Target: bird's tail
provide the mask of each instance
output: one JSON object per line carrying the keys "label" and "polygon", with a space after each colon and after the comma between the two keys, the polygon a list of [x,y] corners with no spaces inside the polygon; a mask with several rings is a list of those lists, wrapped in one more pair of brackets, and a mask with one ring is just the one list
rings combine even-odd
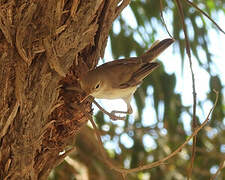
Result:
{"label": "bird's tail", "polygon": [[161,41],[155,41],[148,51],[144,53],[141,57],[142,58],[142,62],[151,62],[153,61],[166,49],[176,40],[169,38],[167,39],[165,39]]}

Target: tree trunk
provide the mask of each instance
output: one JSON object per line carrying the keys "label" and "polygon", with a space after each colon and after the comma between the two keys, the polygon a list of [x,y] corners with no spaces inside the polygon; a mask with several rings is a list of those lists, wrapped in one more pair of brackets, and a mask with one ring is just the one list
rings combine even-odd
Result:
{"label": "tree trunk", "polygon": [[[88,70],[95,67],[99,58],[103,56],[108,36],[112,23],[122,10],[129,2],[129,0],[122,1],[118,0],[43,0],[36,1],[28,0],[15,1],[17,0],[9,0],[7,1],[1,1],[0,8],[0,179],[46,179],[51,169],[58,165],[71,150],[69,146],[71,143],[71,139],[75,137],[88,120],[79,108],[74,108],[85,95],[81,93],[64,89],[69,86],[79,87],[78,78]],[[82,108],[87,112],[91,112],[91,102],[87,101]]]}

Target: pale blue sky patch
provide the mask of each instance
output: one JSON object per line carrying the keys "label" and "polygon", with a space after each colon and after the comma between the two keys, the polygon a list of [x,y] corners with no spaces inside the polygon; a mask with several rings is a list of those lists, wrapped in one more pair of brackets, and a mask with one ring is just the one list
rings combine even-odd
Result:
{"label": "pale blue sky patch", "polygon": [[155,141],[150,135],[146,134],[144,135],[143,136],[143,140],[142,138],[144,146],[144,148],[147,150],[145,151],[149,151],[153,150],[157,148],[157,143],[156,145]]}
{"label": "pale blue sky patch", "polygon": [[130,137],[129,137],[127,133],[123,133],[120,137],[120,140],[123,145],[128,149],[132,147],[133,147],[134,143],[133,139]]}
{"label": "pale blue sky patch", "polygon": [[138,27],[136,19],[134,15],[130,6],[129,5],[122,11],[121,15],[125,22],[134,29],[136,29]]}
{"label": "pale blue sky patch", "polygon": [[220,147],[220,152],[225,153],[225,144],[222,144]]}
{"label": "pale blue sky patch", "polygon": [[218,165],[215,165],[210,168],[210,172],[211,174],[215,174],[217,171],[219,167]]}
{"label": "pale blue sky patch", "polygon": [[118,35],[119,34],[121,30],[121,26],[119,21],[117,20],[115,20],[112,27],[113,27],[113,30],[114,34]]}

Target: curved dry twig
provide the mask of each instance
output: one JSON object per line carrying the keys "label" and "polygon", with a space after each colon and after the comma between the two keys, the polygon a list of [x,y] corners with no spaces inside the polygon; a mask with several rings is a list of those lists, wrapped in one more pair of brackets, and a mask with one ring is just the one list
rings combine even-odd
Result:
{"label": "curved dry twig", "polygon": [[215,180],[219,173],[225,166],[225,158],[220,164],[220,165],[216,172],[210,179],[211,180]]}
{"label": "curved dry twig", "polygon": [[[188,37],[188,35],[185,22],[184,21],[184,14],[182,6],[180,0],[175,0],[175,1],[177,5],[178,9],[181,19],[183,29],[185,37],[186,51],[186,52],[188,56],[191,73],[192,78],[192,82],[193,98],[193,107],[192,124],[192,131],[194,131],[197,125],[196,115],[197,97],[195,85],[195,78],[192,65],[191,53],[190,49],[190,45]],[[193,138],[192,149],[191,161],[190,168],[188,170],[188,180],[192,173],[195,156],[196,146],[196,141],[197,141],[196,137]]]}
{"label": "curved dry twig", "polygon": [[181,145],[174,151],[170,154],[164,158],[161,159],[157,161],[146,165],[131,169],[127,169],[118,167],[113,164],[107,155],[104,149],[100,134],[94,121],[91,115],[90,115],[86,112],[83,113],[88,117],[89,121],[90,120],[96,134],[99,145],[100,152],[102,153],[105,163],[112,169],[116,171],[121,173],[124,176],[126,176],[126,174],[131,173],[137,172],[155,167],[156,167],[165,163],[164,162],[171,158],[180,152],[185,145],[194,137],[195,137],[200,130],[206,125],[209,120],[210,115],[211,115],[215,108],[218,100],[218,92],[214,90],[214,91],[216,94],[216,99],[214,105],[209,112],[207,117],[203,123],[197,128],[194,131],[190,137]]}
{"label": "curved dry twig", "polygon": [[191,2],[188,0],[184,0],[186,3],[190,5],[196,9],[209,19],[224,35],[225,33],[224,29],[223,31],[222,29],[212,18],[197,6],[192,2]]}
{"label": "curved dry twig", "polygon": [[167,32],[170,37],[173,38],[169,31],[167,26],[165,22],[165,20],[163,14],[163,5],[162,0],[160,0],[160,14],[163,25],[164,25]]}

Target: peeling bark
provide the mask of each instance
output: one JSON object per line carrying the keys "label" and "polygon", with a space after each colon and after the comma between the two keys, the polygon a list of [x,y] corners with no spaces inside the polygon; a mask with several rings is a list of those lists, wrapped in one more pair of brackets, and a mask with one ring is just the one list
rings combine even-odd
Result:
{"label": "peeling bark", "polygon": [[[114,19],[118,16],[121,11],[129,2],[129,0],[119,1],[121,0],[47,0],[34,1],[24,0],[18,1],[12,0],[0,2],[0,179],[46,179],[51,169],[58,165],[71,150],[69,147],[71,141],[79,132],[88,120],[78,108],[73,108],[72,104],[78,104],[84,95],[83,93],[65,90],[65,86],[70,86],[79,87],[78,78],[89,69],[94,68],[97,64],[99,57],[103,56],[109,32]],[[91,102],[87,102],[82,106],[86,111],[91,113]]]}

